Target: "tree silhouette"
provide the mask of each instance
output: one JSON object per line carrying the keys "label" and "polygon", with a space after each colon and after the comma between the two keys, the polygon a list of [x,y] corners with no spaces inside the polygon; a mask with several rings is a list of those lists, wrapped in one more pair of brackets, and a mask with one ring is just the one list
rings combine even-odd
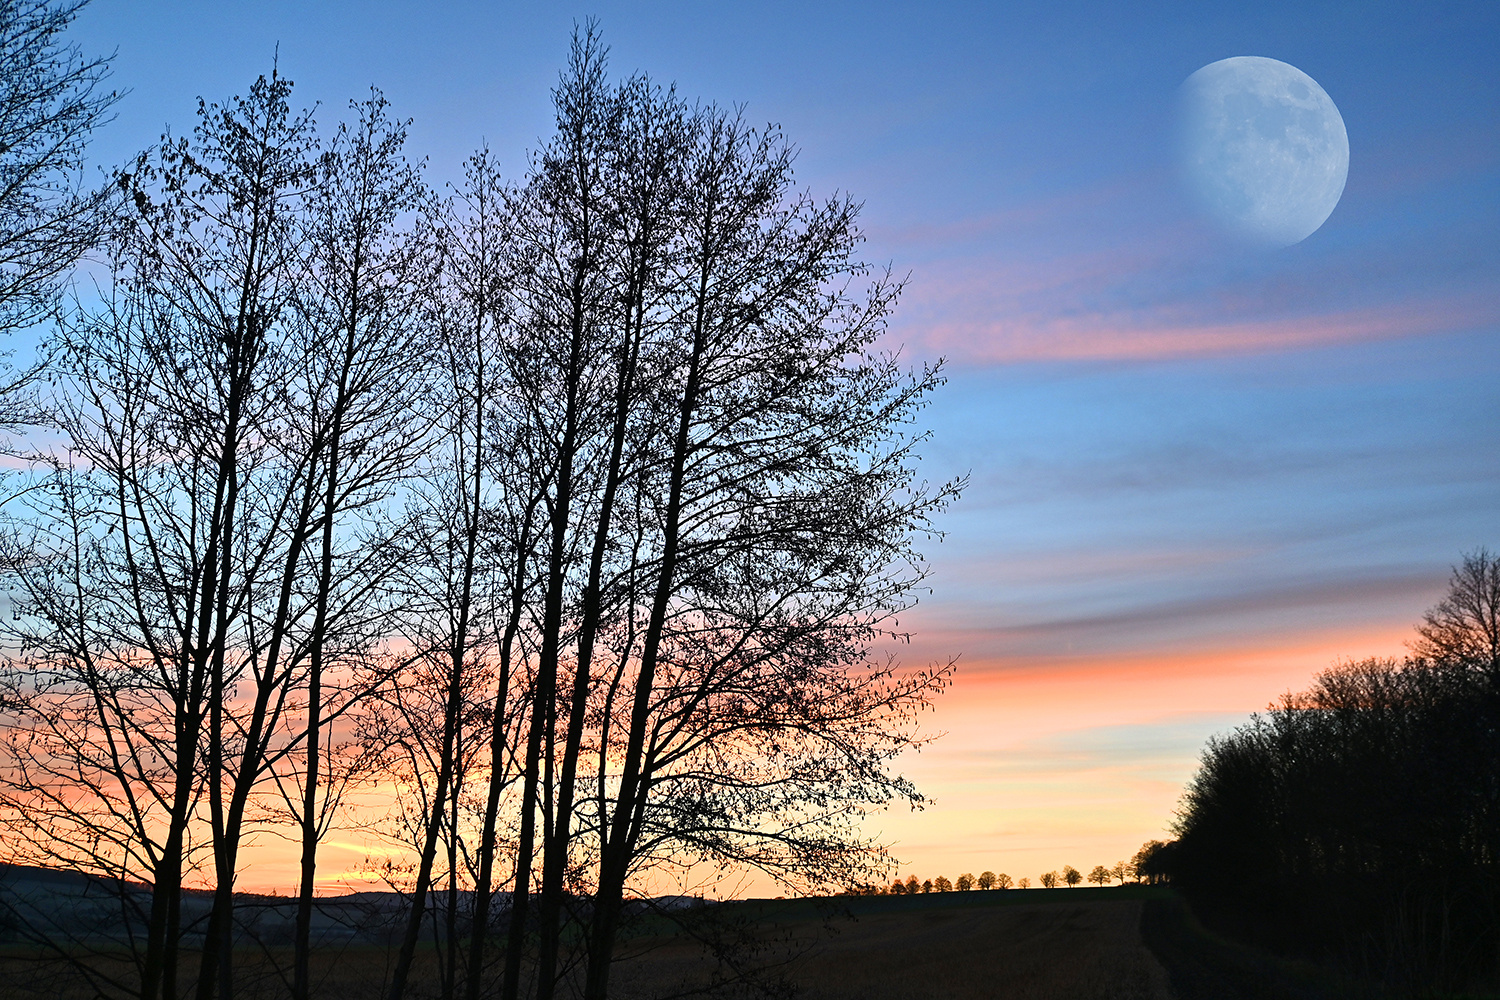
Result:
{"label": "tree silhouette", "polygon": [[[55,429],[66,451],[7,521],[0,557],[15,607],[6,622],[0,812],[11,856],[114,879],[130,960],[142,998],[233,996],[245,919],[233,885],[252,837],[284,823],[303,851],[287,992],[310,997],[318,854],[352,786],[369,777],[397,790],[384,832],[407,852],[386,869],[407,896],[384,994],[400,1000],[416,980],[424,925],[434,932],[438,992],[474,1000],[492,990],[496,893],[510,889],[498,994],[547,1000],[560,986],[602,1000],[629,897],[656,876],[706,865],[756,869],[796,890],[869,886],[888,862],[859,824],[871,807],[922,795],[889,767],[918,737],[917,715],[950,682],[952,663],[912,669],[875,654],[927,572],[918,547],[962,482],[929,486],[916,479],[917,414],[943,379],[936,364],[911,371],[882,346],[901,283],[860,260],[859,204],[843,195],[820,200],[795,186],[791,142],[721,106],[690,102],[642,77],[610,83],[597,31],[588,27],[554,91],[557,130],[518,180],[504,183],[483,151],[448,201],[427,192],[379,93],[352,105],[348,123],[323,133],[275,72],[225,104],[203,103],[197,128],[150,151],[116,178],[129,212],[111,231],[112,283],[100,306],[57,332]],[[91,94],[103,64],[62,62],[84,103],[73,122],[84,135],[109,105]],[[184,910],[194,878],[213,892],[201,918]],[[178,982],[198,941],[196,985]],[[71,14],[78,4],[0,9]]]}
{"label": "tree silhouette", "polygon": [[84,150],[93,131],[108,121],[119,95],[102,87],[109,74],[109,59],[85,56],[78,46],[65,43],[60,37],[89,0],[6,0],[0,4],[0,179],[0,332],[22,328],[41,320],[54,306],[61,281],[80,256],[100,242],[112,220],[112,192],[89,189],[82,180]]}
{"label": "tree silhouette", "polygon": [[[196,133],[143,156],[123,182],[133,194],[134,213],[112,247],[119,293],[81,322],[64,326],[56,337],[57,377],[66,391],[53,419],[81,464],[63,468],[30,494],[30,510],[12,525],[6,561],[12,585],[24,595],[9,628],[15,638],[43,635],[30,656],[7,664],[26,673],[34,698],[12,734],[71,731],[72,738],[46,752],[73,755],[78,776],[66,809],[38,809],[25,769],[43,761],[29,748],[6,762],[10,833],[51,863],[141,881],[152,887],[139,961],[142,995],[175,994],[183,885],[206,851],[219,883],[202,956],[200,983],[228,982],[233,878],[241,826],[279,738],[307,619],[298,586],[306,577],[321,445],[308,432],[298,378],[305,366],[292,303],[301,273],[298,226],[311,169],[309,121],[289,111],[284,81],[261,78],[246,98],[203,109]],[[232,710],[229,699],[248,688],[252,696]],[[91,842],[99,847],[80,855],[72,845]]]}
{"label": "tree silhouette", "polygon": [[1410,658],[1348,662],[1320,674],[1307,691],[1286,696],[1239,729],[1211,740],[1179,810],[1177,842],[1137,855],[1137,875],[1152,881],[1168,876],[1220,925],[1285,949],[1322,955],[1375,974],[1401,977],[1416,988],[1461,990],[1489,983],[1500,964],[1500,917],[1493,901],[1500,897],[1500,788],[1493,762],[1500,758],[1500,694],[1491,653],[1497,574],[1495,560],[1483,549],[1463,558],[1443,599],[1424,617]]}
{"label": "tree silhouette", "polygon": [[1461,564],[1453,569],[1447,594],[1431,609],[1425,613],[1421,624],[1417,626],[1418,639],[1411,645],[1415,655],[1438,663],[1461,665],[1489,674],[1491,687],[1500,687],[1500,559],[1483,547],[1463,557]]}
{"label": "tree silhouette", "polygon": [[1069,888],[1074,887],[1083,881],[1083,876],[1077,869],[1069,865],[1065,865],[1061,874],[1061,880]]}
{"label": "tree silhouette", "polygon": [[1088,875],[1088,881],[1102,887],[1108,884],[1114,876],[1111,870],[1101,865],[1097,865]]}
{"label": "tree silhouette", "polygon": [[1151,840],[1142,845],[1132,860],[1131,866],[1138,881],[1144,881],[1152,885],[1165,883],[1170,880],[1171,870],[1170,861],[1172,845],[1159,840]]}
{"label": "tree silhouette", "polygon": [[1050,871],[1043,874],[1039,877],[1040,884],[1045,888],[1051,889],[1057,887],[1060,877],[1058,871]]}

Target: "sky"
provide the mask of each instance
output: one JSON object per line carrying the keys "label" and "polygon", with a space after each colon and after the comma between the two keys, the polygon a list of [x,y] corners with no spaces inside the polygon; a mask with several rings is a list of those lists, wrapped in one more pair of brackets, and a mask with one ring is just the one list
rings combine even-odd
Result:
{"label": "sky", "polygon": [[[933,800],[922,812],[890,811],[868,825],[919,878],[991,870],[1018,877],[1127,859],[1147,839],[1164,838],[1204,742],[1341,659],[1398,654],[1463,553],[1500,540],[1500,4],[1472,3],[798,3],[224,2],[93,1],[70,33],[89,52],[114,52],[114,84],[129,91],[91,150],[99,166],[123,163],[167,129],[187,131],[198,101],[242,93],[274,60],[327,121],[375,85],[412,124],[410,145],[439,184],[483,141],[514,176],[551,127],[550,94],[576,22],[597,17],[618,78],[641,71],[691,97],[744,106],[748,119],[778,123],[799,148],[798,180],[816,194],[848,193],[862,201],[867,259],[910,276],[890,334],[913,363],[944,357],[949,381],[926,411],[922,474],[933,481],[968,473],[971,486],[940,524],[947,538],[928,547],[931,591],[901,623],[916,634],[900,654],[911,664],[959,657],[957,680],[925,717],[924,730],[941,737],[900,765]],[[1212,61],[1238,55],[1271,56],[1310,74],[1337,104],[1349,134],[1350,164],[1343,198],[1319,231],[1285,250],[1247,249],[1199,218],[1174,176],[1170,137],[1174,93],[1187,76]],[[241,880],[248,887],[295,881],[272,852]],[[363,851],[353,840],[329,851],[330,888]]]}

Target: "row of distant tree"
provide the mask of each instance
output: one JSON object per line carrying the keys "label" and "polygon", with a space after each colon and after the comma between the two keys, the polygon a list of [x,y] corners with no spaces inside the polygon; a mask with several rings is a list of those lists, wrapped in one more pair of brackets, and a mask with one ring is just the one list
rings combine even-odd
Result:
{"label": "row of distant tree", "polygon": [[1159,862],[1205,917],[1224,928],[1294,952],[1329,959],[1403,989],[1483,993],[1500,986],[1500,558],[1483,549],[1466,556],[1453,573],[1447,595],[1424,616],[1406,658],[1353,661],[1324,672],[1307,691],[1287,695],[1235,731],[1212,740],[1182,802],[1175,842],[1158,850]]}
{"label": "row of distant tree", "polygon": [[[5,860],[90,875],[119,889],[115,938],[85,940],[65,914],[32,909],[13,925],[87,981],[50,991],[149,1000],[243,996],[242,956],[254,930],[234,889],[251,843],[286,839],[300,855],[293,951],[269,993],[305,1000],[317,993],[315,899],[330,835],[353,824],[381,841],[369,869],[411,901],[388,963],[384,996],[401,1000],[416,974],[441,998],[607,996],[615,941],[637,898],[697,867],[757,869],[799,893],[868,880],[887,863],[859,826],[868,810],[922,798],[889,764],[916,741],[919,712],[948,685],[952,664],[906,667],[883,654],[926,571],[919,548],[960,486],[916,479],[917,415],[942,379],[935,365],[912,370],[881,345],[901,282],[862,261],[858,201],[811,196],[794,181],[795,147],[777,130],[636,76],[612,81],[598,33],[582,27],[555,89],[555,130],[510,178],[483,147],[446,192],[430,188],[407,128],[376,90],[339,115],[294,102],[292,83],[275,70],[118,168],[98,191],[79,181],[86,137],[111,115],[106,61],[84,57],[62,34],[84,0],[0,0],[0,327],[42,327],[46,363],[4,386],[0,422],[30,436],[30,475],[10,478],[0,536],[0,829]],[[85,249],[98,260],[92,289],[70,300],[63,279]],[[350,804],[377,788],[388,813]]]}
{"label": "row of distant tree", "polygon": [[[1167,881],[1167,874],[1161,864],[1163,842],[1154,840],[1146,843],[1131,860],[1118,862],[1110,867],[1096,865],[1087,875],[1071,865],[1041,874],[1035,882],[1041,888],[1074,887],[1086,882],[1099,886],[1132,882],[1155,884]],[[866,886],[860,892],[867,895],[909,895],[938,892],[984,890],[1029,889],[1033,884],[1029,877],[1014,879],[1008,874],[985,871],[977,875],[965,873],[952,880],[942,876],[921,881],[914,874],[886,885]]]}

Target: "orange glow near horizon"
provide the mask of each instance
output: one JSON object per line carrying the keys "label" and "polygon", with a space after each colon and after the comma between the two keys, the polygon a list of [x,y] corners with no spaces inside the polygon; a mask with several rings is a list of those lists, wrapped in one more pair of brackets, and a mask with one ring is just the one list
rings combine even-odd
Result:
{"label": "orange glow near horizon", "polygon": [[1244,721],[1286,691],[1306,688],[1317,673],[1346,659],[1402,654],[1411,629],[1404,623],[1382,628],[1317,632],[1238,650],[1223,648],[1007,662],[968,663],[930,716],[930,728],[946,735],[904,762],[904,771],[933,802],[921,812],[890,811],[869,824],[891,843],[902,873],[925,878],[988,870],[1032,878],[1070,863],[1082,871],[1128,858],[1148,839],[1166,839],[1179,797],[1195,769],[1204,739]]}
{"label": "orange glow near horizon", "polygon": [[[931,802],[915,813],[899,806],[868,818],[865,831],[890,845],[901,873],[925,878],[988,870],[1032,878],[1068,863],[1083,871],[1129,858],[1147,839],[1165,839],[1179,796],[1193,772],[1204,739],[1237,725],[1287,691],[1307,688],[1315,674],[1344,659],[1401,654],[1411,629],[1405,622],[1377,628],[1330,629],[1239,649],[1217,647],[1146,653],[963,662],[953,685],[924,717],[922,729],[942,736],[898,764]],[[384,887],[367,873],[366,862],[400,852],[353,825],[332,831],[320,848],[318,888],[320,895]],[[245,891],[294,893],[298,881],[298,844],[264,832],[242,850],[239,886]],[[734,872],[720,883],[704,880],[656,891],[695,891],[722,896],[778,895],[785,891],[763,876]],[[366,823],[383,813],[389,796],[377,787],[365,790],[352,817]],[[964,637],[923,630],[922,646],[962,648]]]}

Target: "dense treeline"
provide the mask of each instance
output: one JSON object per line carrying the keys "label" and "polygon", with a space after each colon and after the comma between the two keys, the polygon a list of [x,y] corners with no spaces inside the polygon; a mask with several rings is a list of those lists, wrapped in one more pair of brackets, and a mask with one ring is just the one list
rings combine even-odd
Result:
{"label": "dense treeline", "polygon": [[1448,595],[1424,617],[1409,657],[1352,662],[1327,671],[1305,692],[1289,695],[1236,731],[1211,741],[1181,806],[1177,839],[1165,858],[1172,877],[1214,921],[1277,946],[1338,960],[1355,971],[1396,984],[1455,989],[1495,983],[1500,969],[1500,559],[1480,549],[1455,569]]}
{"label": "dense treeline", "polygon": [[900,285],[859,261],[858,204],[799,191],[787,139],[716,105],[692,103],[642,77],[611,83],[597,34],[582,31],[555,92],[556,129],[520,179],[502,180],[487,150],[469,160],[464,181],[440,198],[406,154],[407,129],[375,91],[329,131],[293,105],[291,84],[275,73],[224,104],[202,103],[196,128],[148,150],[96,197],[110,272],[101,297],[56,317],[44,410],[51,448],[7,511],[0,805],[7,860],[107,877],[119,888],[117,934],[90,937],[34,908],[21,928],[105,996],[228,998],[248,990],[236,971],[250,930],[233,891],[247,844],[274,834],[299,846],[301,862],[292,955],[272,993],[316,996],[316,888],[329,831],[375,817],[350,813],[350,793],[372,789],[395,803],[378,827],[389,843],[381,873],[409,897],[383,990],[393,1000],[412,991],[422,941],[437,942],[419,991],[448,997],[606,995],[615,940],[633,894],[706,870],[757,869],[795,889],[865,883],[886,861],[857,825],[865,809],[921,796],[888,765],[915,737],[915,716],[947,683],[951,665],[913,671],[868,651],[890,639],[924,572],[916,544],[959,486],[915,481],[910,423],[941,377],[877,349]]}

